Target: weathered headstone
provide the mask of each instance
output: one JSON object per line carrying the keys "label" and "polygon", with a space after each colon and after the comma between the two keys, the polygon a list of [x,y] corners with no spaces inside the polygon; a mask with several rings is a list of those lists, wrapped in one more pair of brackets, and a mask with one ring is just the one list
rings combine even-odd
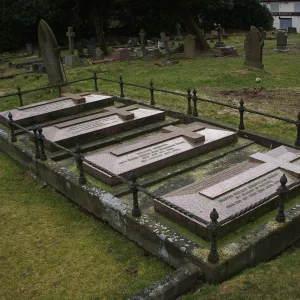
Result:
{"label": "weathered headstone", "polygon": [[138,45],[138,41],[137,37],[130,37],[128,42],[128,46],[129,45],[133,47],[137,47]]}
{"label": "weathered headstone", "polygon": [[288,35],[284,32],[286,31],[278,31],[277,36],[277,44],[275,49],[274,50],[283,52],[287,52],[289,50],[287,46],[287,41]]}
{"label": "weathered headstone", "polygon": [[93,58],[97,57],[96,56],[95,50],[96,50],[95,46],[93,45],[87,45],[87,54],[91,56]]}
{"label": "weathered headstone", "polygon": [[215,48],[224,47],[225,45],[222,40],[222,36],[223,28],[222,29],[220,24],[218,24],[218,29],[217,27],[218,35],[218,41],[215,45]]}
{"label": "weathered headstone", "polygon": [[166,36],[165,32],[162,32],[160,33],[161,37],[161,41],[163,42],[164,48],[165,51],[168,57],[170,57],[171,51],[169,47],[168,40]]}
{"label": "weathered headstone", "polygon": [[33,49],[32,44],[25,44],[26,48],[26,53],[30,55],[34,54],[33,53]]}
{"label": "weathered headstone", "polygon": [[74,32],[72,27],[68,27],[68,32],[66,32],[66,36],[68,37],[69,49],[69,53],[65,58],[65,64],[70,67],[74,67],[79,66],[80,62],[79,56],[74,54],[74,43],[73,39],[75,36],[75,32]]}
{"label": "weathered headstone", "polygon": [[139,33],[140,37],[140,42],[141,54],[142,58],[146,53],[145,48],[145,36],[146,34],[144,30],[145,29],[141,29]]}
{"label": "weathered headstone", "polygon": [[181,26],[178,22],[176,25],[176,33],[177,31],[176,39],[178,40],[182,40],[181,30]]}
{"label": "weathered headstone", "polygon": [[97,48],[96,50],[95,48],[95,56],[96,60],[102,60],[104,58],[104,54],[102,50]]}
{"label": "weathered headstone", "polygon": [[[114,104],[114,97],[101,95],[96,93],[82,93],[77,95],[71,94],[63,94],[61,98],[51,100],[19,107],[10,111],[12,114],[14,121],[20,125],[24,126],[43,122],[61,117],[72,115],[84,111]],[[8,112],[0,112],[0,123],[8,125]]]}
{"label": "weathered headstone", "polygon": [[84,165],[86,171],[106,183],[113,185],[118,183],[118,180],[100,171],[88,163],[90,162],[100,166],[118,175],[123,176],[129,180],[132,170],[136,170],[140,176],[172,164],[195,156],[229,144],[237,140],[236,133],[226,130],[221,130],[215,127],[197,122],[180,127],[170,126],[164,127],[161,134],[157,134],[150,138],[142,139],[137,139],[135,143],[125,144],[119,147],[113,147],[104,151],[98,151],[86,156],[86,161]]}
{"label": "weathered headstone", "polygon": [[79,58],[80,57],[84,55],[84,53],[83,47],[82,43],[76,43],[75,45],[75,49],[79,50],[78,51]]}
{"label": "weathered headstone", "polygon": [[259,29],[261,36],[262,40],[266,40],[266,31],[264,31],[262,27],[259,27]]}
{"label": "weathered headstone", "polygon": [[[77,143],[81,144],[116,134],[143,125],[151,124],[158,121],[163,121],[165,118],[165,113],[162,111],[150,108],[145,108],[134,105],[122,107],[123,108],[110,107],[104,108],[104,112],[102,112],[54,124],[43,128],[43,133],[48,140],[58,143],[63,146],[74,147]],[[57,149],[47,141],[45,144],[46,149],[52,151]]]}
{"label": "weathered headstone", "polygon": [[282,146],[264,153],[256,153],[250,156],[249,160],[234,166],[211,176],[202,181],[194,183],[185,187],[162,196],[165,199],[172,205],[175,205],[188,213],[193,214],[196,218],[190,218],[187,214],[183,214],[179,211],[155,200],[154,205],[156,209],[178,223],[185,224],[191,230],[197,234],[205,236],[207,233],[207,226],[210,220],[207,211],[211,211],[214,207],[220,214],[220,224],[224,228],[219,231],[220,235],[227,234],[233,226],[237,227],[240,221],[245,223],[255,214],[254,209],[263,205],[276,196],[276,192],[281,176],[285,173],[288,179],[289,184],[295,182],[300,176],[300,151],[289,147]]}
{"label": "weathered headstone", "polygon": [[250,31],[248,33],[246,39],[244,43],[245,56],[245,60],[244,65],[259,68],[263,68],[264,66],[262,62],[262,53],[264,45],[264,41],[262,40],[261,35],[257,28],[253,26],[252,26]]}
{"label": "weathered headstone", "polygon": [[194,57],[196,52],[195,43],[195,37],[190,34],[189,34],[185,36],[184,43],[184,50],[185,56],[190,57]]}
{"label": "weathered headstone", "polygon": [[47,23],[42,19],[39,24],[38,31],[38,35],[40,50],[45,64],[49,82],[50,85],[55,85],[59,82],[61,83],[66,82],[66,77],[64,71],[63,66],[61,62],[60,52],[57,41],[53,32]]}
{"label": "weathered headstone", "polygon": [[113,56],[116,61],[122,61],[126,60],[130,58],[130,54],[127,48],[117,48],[114,53]]}

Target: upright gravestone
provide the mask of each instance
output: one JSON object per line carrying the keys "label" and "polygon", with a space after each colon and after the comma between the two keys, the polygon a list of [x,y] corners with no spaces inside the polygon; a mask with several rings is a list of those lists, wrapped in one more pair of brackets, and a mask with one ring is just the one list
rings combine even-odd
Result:
{"label": "upright gravestone", "polygon": [[77,43],[76,42],[75,47],[78,51],[78,53],[79,57],[84,55],[84,52],[82,43]]}
{"label": "upright gravestone", "polygon": [[96,50],[95,48],[95,58],[98,60],[102,60],[104,58],[104,54],[102,50],[97,48]]}
{"label": "upright gravestone", "polygon": [[246,39],[244,43],[245,56],[245,60],[244,65],[259,68],[263,68],[264,66],[262,62],[262,54],[264,43],[262,39],[261,35],[259,31],[256,27],[252,26],[250,31],[248,33]]}
{"label": "upright gravestone", "polygon": [[297,28],[295,27],[288,27],[288,33],[297,33]]}
{"label": "upright gravestone", "polygon": [[184,52],[186,57],[194,57],[195,55],[196,48],[195,47],[195,38],[190,34],[186,36],[185,35],[184,44]]}
{"label": "upright gravestone", "polygon": [[144,29],[141,29],[139,33],[140,37],[140,42],[141,54],[142,58],[146,53],[145,42],[145,37],[146,33],[145,33]]}
{"label": "upright gravestone", "polygon": [[40,49],[41,54],[43,58],[47,73],[50,86],[51,85],[55,85],[59,82],[61,83],[66,82],[66,77],[64,71],[63,66],[61,62],[60,52],[56,38],[53,32],[47,23],[41,18],[38,29],[38,37]]}
{"label": "upright gravestone", "polygon": [[88,55],[92,57],[93,58],[97,57],[96,56],[96,52],[95,51],[96,49],[94,45],[87,45],[87,51]]}
{"label": "upright gravestone", "polygon": [[163,42],[165,51],[169,59],[171,52],[171,51],[169,47],[168,40],[165,33],[166,32],[162,32],[160,33],[161,37],[161,41]]}
{"label": "upright gravestone", "polygon": [[265,40],[266,40],[266,31],[264,31],[262,27],[259,27],[259,30],[261,34],[262,39]]}
{"label": "upright gravestone", "polygon": [[287,41],[288,35],[284,32],[286,31],[278,31],[277,36],[277,44],[275,49],[276,51],[280,51],[285,52],[289,50],[287,46]]}
{"label": "upright gravestone", "polygon": [[181,31],[181,26],[178,22],[176,25],[176,34],[177,32],[176,39],[178,40],[182,40],[182,37],[180,29]]}
{"label": "upright gravestone", "polygon": [[79,65],[80,63],[80,61],[79,56],[74,54],[74,43],[73,39],[75,36],[75,32],[73,32],[73,28],[72,27],[68,27],[68,32],[66,32],[66,36],[68,37],[69,49],[69,53],[66,57],[65,60],[65,64],[70,67],[75,67]]}
{"label": "upright gravestone", "polygon": [[34,54],[33,53],[33,49],[32,44],[25,44],[26,48],[26,53],[30,55]]}
{"label": "upright gravestone", "polygon": [[218,31],[218,41],[215,45],[215,48],[224,47],[225,47],[225,45],[222,40],[222,33],[223,29],[222,29],[220,24],[218,24],[217,33]]}

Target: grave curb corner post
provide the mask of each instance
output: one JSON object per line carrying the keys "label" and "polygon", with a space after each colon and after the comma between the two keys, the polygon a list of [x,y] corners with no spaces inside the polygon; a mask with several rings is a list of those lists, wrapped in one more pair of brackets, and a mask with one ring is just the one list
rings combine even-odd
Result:
{"label": "grave curb corner post", "polygon": [[296,128],[297,126],[297,134],[295,144],[295,146],[300,147],[300,112],[298,112],[297,119]]}
{"label": "grave curb corner post", "polygon": [[239,110],[240,118],[238,129],[243,130],[245,129],[244,122],[244,113],[245,111],[244,102],[242,98],[239,102],[240,105],[238,109]]}
{"label": "grave curb corner post", "polygon": [[84,158],[81,152],[81,148],[79,144],[77,144],[75,148],[75,149],[74,153],[76,154],[75,157],[76,162],[78,170],[79,170],[79,176],[78,180],[79,184],[83,185],[87,183],[87,180],[85,176],[82,163],[83,163],[83,158]]}
{"label": "grave curb corner post", "polygon": [[47,159],[46,152],[45,154],[44,144],[45,136],[42,134],[43,130],[40,126],[37,128],[38,134],[38,140],[40,148],[40,160],[42,161],[46,161]]}
{"label": "grave curb corner post", "polygon": [[123,82],[123,78],[121,74],[120,74],[119,78],[120,92],[120,97],[123,98],[125,97],[123,87],[124,83]]}
{"label": "grave curb corner post", "polygon": [[23,106],[23,102],[21,88],[18,84],[17,88],[18,92],[17,92],[19,99],[20,106]]}
{"label": "grave curb corner post", "polygon": [[279,204],[278,211],[277,215],[275,219],[277,222],[284,223],[286,219],[285,218],[284,207],[284,203],[287,202],[287,195],[289,191],[289,189],[286,185],[287,181],[286,175],[284,173],[280,179],[280,184],[282,184],[278,187],[277,191],[279,195]]}
{"label": "grave curb corner post", "polygon": [[38,129],[34,124],[33,127],[31,129],[33,132],[33,139],[35,146],[35,157],[36,159],[40,159],[41,158],[39,146],[38,139],[38,132],[37,134]]}
{"label": "grave curb corner post", "polygon": [[211,239],[210,247],[210,251],[207,258],[209,262],[214,264],[219,262],[219,255],[217,249],[217,243],[218,227],[219,225],[217,220],[219,217],[219,215],[215,208],[214,208],[210,214],[210,217],[211,221],[208,227]]}
{"label": "grave curb corner post", "polygon": [[94,84],[95,91],[98,91],[97,77],[97,73],[95,72],[93,72],[93,76]]}
{"label": "grave curb corner post", "polygon": [[192,97],[194,105],[193,114],[193,116],[198,116],[197,103],[198,98],[197,95],[197,91],[194,87],[193,91],[193,95]]}
{"label": "grave curb corner post", "polygon": [[192,110],[191,101],[192,99],[191,90],[189,87],[187,90],[187,95],[186,97],[188,101],[188,108],[187,113],[188,115],[192,115]]}
{"label": "grave curb corner post", "polygon": [[132,191],[133,199],[133,203],[132,216],[135,217],[140,217],[141,215],[141,211],[139,207],[138,198],[138,189],[137,187],[138,185],[136,181],[137,179],[137,174],[135,170],[133,170],[131,174],[131,180],[132,180],[129,185],[130,190]]}
{"label": "grave curb corner post", "polygon": [[150,86],[149,88],[151,96],[151,100],[150,104],[154,106],[156,104],[154,98],[154,91],[155,89],[153,85],[153,81],[151,78],[150,82]]}
{"label": "grave curb corner post", "polygon": [[17,140],[16,136],[15,135],[13,124],[14,120],[13,122],[13,117],[10,111],[8,114],[9,121],[8,121],[11,132],[10,137],[10,141],[12,142],[16,142]]}

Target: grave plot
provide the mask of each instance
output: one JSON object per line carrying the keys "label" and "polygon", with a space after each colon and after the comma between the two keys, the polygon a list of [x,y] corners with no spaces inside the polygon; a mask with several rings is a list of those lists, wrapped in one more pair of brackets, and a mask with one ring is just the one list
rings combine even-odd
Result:
{"label": "grave plot", "polygon": [[157,134],[149,138],[139,139],[132,143],[127,143],[118,147],[112,147],[104,151],[97,151],[91,154],[85,156],[86,160],[84,164],[84,169],[93,176],[108,184],[113,185],[117,184],[118,180],[103,172],[91,164],[94,164],[111,172],[129,179],[132,171],[136,170],[139,176],[146,174],[181,161],[210,151],[227,145],[237,140],[237,136],[236,132],[225,130],[198,122],[189,124],[180,127],[172,126],[163,127],[162,134]]}
{"label": "grave plot", "polygon": [[[61,145],[69,148],[75,146],[77,143],[82,144],[99,139],[141,126],[164,120],[166,112],[150,108],[143,107],[135,105],[125,107],[120,108],[112,107],[104,108],[104,112],[96,113],[86,116],[54,124],[43,128],[43,133],[47,140],[58,143]],[[45,141],[45,148],[50,151],[56,150],[55,146],[47,141]]]}
{"label": "grave plot", "polygon": [[162,196],[168,203],[164,203],[154,200],[154,206],[156,210],[172,220],[185,226],[195,233],[204,237],[208,237],[208,231],[207,227],[210,221],[209,213],[214,207],[218,212],[220,217],[219,220],[220,226],[218,235],[225,235],[241,225],[245,224],[258,213],[257,209],[266,210],[276,207],[275,200],[275,194],[278,187],[281,176],[285,174],[288,180],[288,184],[295,183],[300,176],[300,151],[286,146],[281,146],[265,153],[256,153],[250,156],[248,161],[241,163],[211,176],[205,179],[169,193]]}
{"label": "grave plot", "polygon": [[[80,94],[63,94],[63,97],[51,100],[25,106],[19,107],[10,111],[12,115],[14,121],[18,124],[24,126],[30,125],[36,123],[40,123],[62,117],[76,114],[80,112],[97,108],[106,106],[113,105],[114,101],[114,97],[108,96],[103,95],[95,93],[82,93]],[[8,111],[4,112],[0,112],[0,123],[7,125],[8,123]]]}

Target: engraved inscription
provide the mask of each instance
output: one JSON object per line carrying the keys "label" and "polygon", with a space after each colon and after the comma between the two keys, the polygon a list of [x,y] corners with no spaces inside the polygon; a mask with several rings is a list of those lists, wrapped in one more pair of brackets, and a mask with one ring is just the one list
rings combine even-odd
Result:
{"label": "engraved inscription", "polygon": [[41,114],[50,112],[66,108],[74,106],[74,104],[72,100],[70,99],[65,99],[67,100],[58,101],[53,103],[45,104],[39,106],[23,109],[24,112],[37,114]]}

